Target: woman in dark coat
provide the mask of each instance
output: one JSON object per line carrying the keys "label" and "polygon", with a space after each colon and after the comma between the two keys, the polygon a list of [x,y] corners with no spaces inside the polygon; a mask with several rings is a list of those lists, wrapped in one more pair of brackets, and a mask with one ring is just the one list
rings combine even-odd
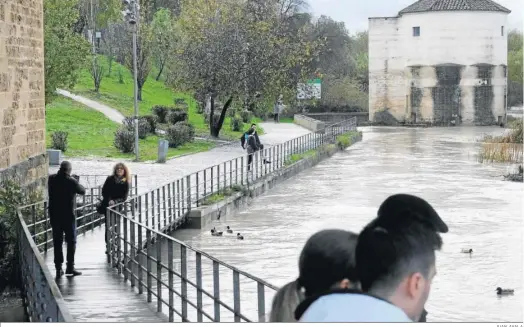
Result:
{"label": "woman in dark coat", "polygon": [[[113,174],[107,178],[103,186],[102,191],[102,196],[103,198],[101,202],[100,209],[103,210],[104,214],[107,215],[107,208],[119,203],[122,203],[126,201],[128,196],[131,180],[129,169],[122,163],[117,163],[113,170]],[[106,243],[107,241],[107,232],[106,234]],[[106,217],[106,223],[108,220],[106,215]]]}

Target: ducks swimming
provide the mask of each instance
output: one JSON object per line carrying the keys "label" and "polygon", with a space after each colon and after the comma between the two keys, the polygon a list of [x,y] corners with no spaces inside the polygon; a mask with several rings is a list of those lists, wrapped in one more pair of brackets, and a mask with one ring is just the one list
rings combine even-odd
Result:
{"label": "ducks swimming", "polygon": [[497,287],[496,291],[498,295],[505,295],[514,294],[514,289],[502,289],[501,287]]}
{"label": "ducks swimming", "polygon": [[237,233],[237,239],[242,240],[245,238],[239,233]]}
{"label": "ducks swimming", "polygon": [[463,249],[462,248],[461,253],[467,253],[472,254],[473,252],[474,251],[470,248],[471,249]]}
{"label": "ducks swimming", "polygon": [[214,236],[222,236],[223,234],[224,233],[220,231],[216,231],[216,229],[214,228],[212,229],[211,230],[211,235]]}
{"label": "ducks swimming", "polygon": [[229,233],[233,233],[233,230],[229,228],[231,227],[229,226],[226,227],[226,232]]}

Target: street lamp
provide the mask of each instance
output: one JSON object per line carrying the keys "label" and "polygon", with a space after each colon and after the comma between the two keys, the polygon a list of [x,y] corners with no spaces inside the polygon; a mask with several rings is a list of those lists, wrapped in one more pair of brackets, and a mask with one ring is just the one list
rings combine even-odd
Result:
{"label": "street lamp", "polygon": [[139,162],[139,140],[138,125],[139,121],[138,104],[138,92],[137,69],[137,39],[139,10],[140,8],[138,0],[123,0],[123,3],[126,9],[122,13],[125,20],[131,25],[133,34],[132,41],[133,66],[134,84],[134,112],[135,134],[135,149],[136,161]]}

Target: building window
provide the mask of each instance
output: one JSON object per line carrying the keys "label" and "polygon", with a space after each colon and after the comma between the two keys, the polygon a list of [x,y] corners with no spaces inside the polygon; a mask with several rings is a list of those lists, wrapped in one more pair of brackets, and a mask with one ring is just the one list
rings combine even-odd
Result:
{"label": "building window", "polygon": [[420,28],[418,25],[417,27],[413,27],[413,36],[417,37],[420,36]]}
{"label": "building window", "polygon": [[501,26],[501,36],[504,36],[504,26]]}

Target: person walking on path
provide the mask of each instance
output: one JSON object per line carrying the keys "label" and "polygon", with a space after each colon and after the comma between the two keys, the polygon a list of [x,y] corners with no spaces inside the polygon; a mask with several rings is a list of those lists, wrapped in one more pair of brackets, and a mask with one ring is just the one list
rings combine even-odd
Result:
{"label": "person walking on path", "polygon": [[280,120],[280,116],[284,108],[283,102],[280,98],[274,106],[274,119],[275,123],[279,123]]}
{"label": "person walking on path", "polygon": [[64,261],[63,252],[63,248],[64,234],[67,245],[67,266],[65,272],[66,276],[77,276],[82,273],[74,269],[74,259],[76,247],[76,238],[77,234],[75,212],[74,214],[76,194],[85,195],[85,188],[79,182],[79,177],[75,175],[71,175],[72,169],[71,163],[67,161],[63,161],[60,166],[59,171],[49,177],[48,188],[49,203],[48,208],[52,231],[54,251],[54,260],[56,271],[56,279],[63,275],[62,265]]}
{"label": "person walking on path", "polygon": [[128,198],[131,180],[129,169],[124,163],[117,163],[113,169],[112,175],[108,176],[102,188],[102,200],[97,209],[98,212],[106,215],[106,234],[105,241],[108,242],[108,237],[107,228],[110,227],[107,215],[107,208],[116,204],[125,202]]}
{"label": "person walking on path", "polygon": [[[264,146],[261,142],[257,132],[256,129],[257,129],[257,125],[253,123],[248,131],[245,132],[241,137],[241,144],[244,149],[248,150],[248,155],[250,154],[249,150],[248,149],[249,144],[247,142],[250,136],[252,135],[254,139],[254,146],[251,147],[251,156],[248,156],[248,170],[250,169],[250,162],[251,164],[253,158],[252,154],[257,151],[261,151],[261,155],[264,156],[263,152],[264,148]],[[270,164],[271,162],[264,157],[263,159],[263,163],[266,164]]]}

